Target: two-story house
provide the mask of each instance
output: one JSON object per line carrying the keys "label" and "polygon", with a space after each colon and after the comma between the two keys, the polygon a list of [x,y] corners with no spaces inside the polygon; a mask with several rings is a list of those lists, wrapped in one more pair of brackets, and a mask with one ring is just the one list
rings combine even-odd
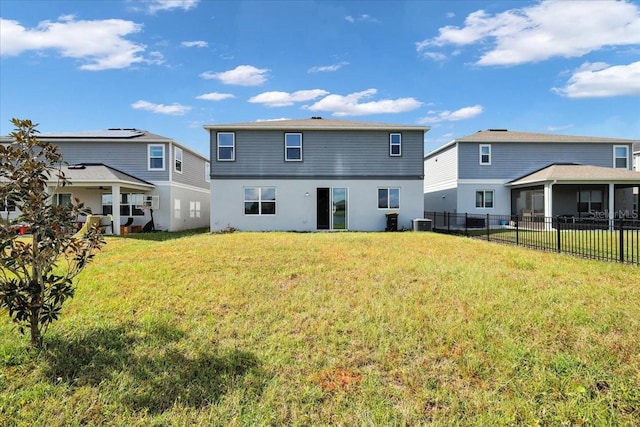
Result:
{"label": "two-story house", "polygon": [[[57,145],[66,164],[61,168],[71,184],[62,188],[55,188],[55,182],[51,183],[50,191],[53,196],[53,203],[69,203],[76,197],[95,214],[101,214],[113,221],[113,226],[106,229],[109,233],[120,234],[122,224],[128,224],[132,230],[140,230],[153,219],[156,230],[173,231],[209,227],[210,190],[209,185],[210,164],[207,158],[170,138],[135,129],[110,129],[102,131],[39,134],[37,139]],[[4,217],[15,215],[15,208],[8,203],[1,203],[0,208]],[[0,142],[11,143],[11,137],[3,137]]]}
{"label": "two-story house", "polygon": [[612,218],[619,215],[637,215],[637,190],[640,185],[640,172],[632,171],[632,148],[635,140],[518,132],[491,128],[457,139],[425,155],[424,209],[428,211],[543,217],[563,216]]}
{"label": "two-story house", "polygon": [[231,227],[241,230],[286,230],[305,231],[328,230],[357,230],[380,231],[386,228],[386,213],[398,214],[398,228],[410,228],[413,219],[423,217],[423,205],[422,201],[424,137],[428,127],[314,118],[307,119],[208,125],[203,127],[210,133],[211,153],[211,229],[215,231]]}

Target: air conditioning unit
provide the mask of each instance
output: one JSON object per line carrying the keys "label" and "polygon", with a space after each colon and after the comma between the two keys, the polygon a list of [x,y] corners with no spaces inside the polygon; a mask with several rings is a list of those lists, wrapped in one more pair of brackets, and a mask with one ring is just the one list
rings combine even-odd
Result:
{"label": "air conditioning unit", "polygon": [[413,231],[432,231],[432,220],[430,219],[418,218],[420,219],[414,219],[413,222]]}

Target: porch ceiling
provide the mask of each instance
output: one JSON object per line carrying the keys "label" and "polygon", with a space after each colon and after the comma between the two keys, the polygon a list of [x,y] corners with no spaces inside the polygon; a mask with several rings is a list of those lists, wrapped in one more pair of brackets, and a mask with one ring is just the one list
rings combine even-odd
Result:
{"label": "porch ceiling", "polygon": [[511,187],[536,184],[543,184],[548,182],[567,183],[574,183],[623,184],[640,185],[640,172],[627,170],[586,165],[566,165],[554,164],[537,171],[519,178],[506,184]]}

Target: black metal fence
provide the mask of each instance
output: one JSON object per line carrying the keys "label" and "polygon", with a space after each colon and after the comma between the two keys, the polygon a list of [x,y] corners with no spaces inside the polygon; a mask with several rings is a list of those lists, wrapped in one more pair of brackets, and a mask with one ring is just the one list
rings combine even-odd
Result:
{"label": "black metal fence", "polygon": [[462,235],[502,243],[518,245],[540,250],[552,251],[596,259],[640,265],[640,220],[621,218],[613,219],[561,217],[498,215],[482,215],[462,213],[438,212],[425,212],[425,218],[431,220],[432,231]]}

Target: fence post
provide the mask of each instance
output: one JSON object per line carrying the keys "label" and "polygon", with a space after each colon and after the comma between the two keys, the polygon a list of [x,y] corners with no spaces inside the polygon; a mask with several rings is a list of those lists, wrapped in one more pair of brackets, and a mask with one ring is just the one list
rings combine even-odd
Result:
{"label": "fence post", "polygon": [[515,217],[516,241],[516,244],[518,247],[519,243],[519,217],[517,214]]}
{"label": "fence post", "polygon": [[[561,231],[560,226],[561,228],[560,218],[558,215],[556,218],[557,242],[557,252],[561,253]],[[553,220],[553,217],[551,217],[551,220]]]}
{"label": "fence post", "polygon": [[490,215],[488,214],[486,214],[486,227],[487,241],[490,241]]}
{"label": "fence post", "polygon": [[620,217],[618,218],[619,224],[619,259],[621,263],[624,263],[624,240],[623,219],[624,218]]}
{"label": "fence post", "polygon": [[465,237],[468,237],[468,214],[469,213],[465,212],[465,218],[464,233]]}
{"label": "fence post", "polygon": [[451,231],[450,222],[450,212],[446,212],[447,229],[448,233],[449,232]]}

